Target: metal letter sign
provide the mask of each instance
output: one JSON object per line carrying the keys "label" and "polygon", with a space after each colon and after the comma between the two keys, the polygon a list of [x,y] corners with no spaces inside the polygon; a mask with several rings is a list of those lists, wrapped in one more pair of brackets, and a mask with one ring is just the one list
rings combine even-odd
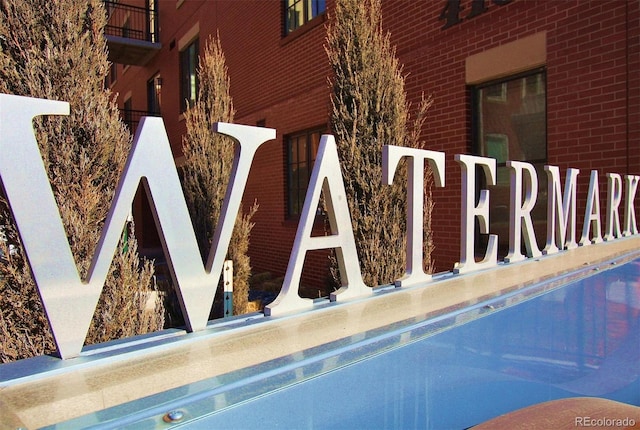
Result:
{"label": "metal letter sign", "polygon": [[61,358],[77,356],[80,352],[137,189],[141,180],[151,201],[156,223],[168,261],[186,322],[191,331],[205,328],[213,300],[252,161],[256,151],[261,144],[275,137],[275,129],[220,123],[215,130],[233,138],[237,144],[232,173],[207,263],[203,266],[162,118],[143,118],[139,126],[86,280],[80,279],[33,132],[32,118],[41,115],[69,115],[69,103],[0,94],[0,174]]}
{"label": "metal letter sign", "polygon": [[454,159],[461,164],[462,175],[461,228],[461,259],[458,266],[454,268],[454,273],[463,273],[497,266],[497,235],[490,233],[486,254],[482,261],[476,263],[474,254],[475,250],[475,219],[478,219],[480,234],[489,234],[489,190],[485,189],[480,190],[479,202],[475,205],[476,174],[476,166],[481,166],[488,185],[495,185],[496,171],[496,160],[492,158],[457,154]]}
{"label": "metal letter sign", "polygon": [[[596,170],[592,170],[591,173],[589,189],[583,225],[583,231],[579,245],[584,246],[594,243],[600,243],[603,241],[602,237],[601,222],[599,196],[598,173]],[[594,228],[593,238],[590,238],[590,230],[592,224]]]}
{"label": "metal letter sign", "polygon": [[[440,14],[439,19],[446,21],[442,29],[448,28],[459,23],[464,19],[459,16],[462,9],[461,0],[445,0],[445,5]],[[470,0],[470,11],[464,18],[465,20],[473,18],[480,15],[488,10],[484,0]],[[492,3],[499,6],[505,5],[511,2],[513,0],[492,0]]]}
{"label": "metal letter sign", "polygon": [[626,191],[624,225],[623,236],[638,235],[638,230],[636,220],[634,204],[635,198],[637,191],[638,185],[640,182],[640,176],[634,175],[626,175],[625,177]]}
{"label": "metal letter sign", "polygon": [[622,235],[619,213],[619,208],[622,197],[622,179],[619,174],[611,173],[607,173],[608,183],[607,205],[606,224],[606,232],[603,240],[610,241],[613,239]]}
{"label": "metal letter sign", "polygon": [[406,266],[405,275],[400,279],[396,280],[395,285],[400,287],[414,285],[431,281],[431,275],[424,272],[424,251],[423,247],[424,239],[424,164],[427,160],[433,172],[436,186],[444,187],[445,153],[412,148],[384,145],[382,155],[383,183],[391,185],[397,166],[403,157],[408,158],[407,212],[407,223]]}
{"label": "metal letter sign", "polygon": [[[259,147],[276,136],[274,129],[224,123],[214,124],[214,130],[235,140],[235,155],[230,179],[206,263],[203,264],[162,118],[144,117],[138,128],[86,279],[80,278],[34,134],[32,119],[42,115],[69,115],[69,103],[0,94],[0,175],[60,356],[65,359],[79,355],[137,190],[141,181],[147,194],[188,329],[192,331],[205,329],[212,305],[253,159]],[[362,279],[336,144],[332,135],[323,135],[319,146],[283,286],[276,300],[265,308],[265,315],[278,315],[314,308],[314,301],[299,297],[299,283],[307,251],[334,248],[338,261],[342,287],[329,297],[333,301],[371,296],[373,292]],[[497,236],[489,231],[489,190],[481,189],[476,204],[476,171],[483,172],[487,185],[495,185],[496,159],[460,154],[455,157],[462,172],[460,259],[453,273],[465,273],[497,266]],[[423,266],[424,166],[426,160],[433,171],[436,186],[444,187],[445,153],[393,146],[383,146],[383,184],[391,184],[400,160],[408,157],[407,212],[407,263],[404,276],[395,282],[397,286],[417,285],[432,281]],[[532,164],[510,161],[506,165],[511,169],[510,250],[504,261],[514,262],[526,259],[520,250],[523,240],[528,258],[539,256],[531,216],[536,200],[538,181]],[[576,196],[578,169],[568,169],[563,193],[557,166],[545,166],[548,178],[547,237],[544,255],[576,247]],[[634,202],[640,180],[638,175],[625,175],[624,225],[621,226],[619,213],[622,197],[622,176],[609,173],[605,241],[638,234]],[[587,245],[603,241],[597,172],[592,170],[580,244]],[[331,235],[311,236],[321,192],[324,196]],[[474,240],[477,221],[480,234],[490,234],[484,259],[476,262]]]}
{"label": "metal letter sign", "polygon": [[510,168],[510,228],[509,253],[505,258],[505,262],[514,262],[524,260],[525,256],[521,252],[521,240],[523,237],[528,257],[539,257],[541,253],[537,246],[533,224],[531,217],[531,213],[536,203],[538,191],[538,184],[537,175],[534,166],[528,163],[513,161],[507,161],[506,165]]}
{"label": "metal letter sign", "polygon": [[[335,248],[338,261],[342,287],[330,296],[331,301],[342,300],[371,295],[373,290],[365,285],[361,275],[349,211],[335,141],[333,135],[322,135],[304,203],[300,221],[282,288],[275,301],[265,308],[265,315],[277,315],[312,308],[314,303],[311,299],[301,298],[298,293],[304,259],[307,251]],[[331,232],[331,235],[312,237],[311,234],[316,212],[320,199],[321,191],[324,195]]]}
{"label": "metal letter sign", "polygon": [[547,241],[543,253],[548,255],[556,253],[560,250],[577,248],[576,237],[576,197],[577,177],[579,173],[579,169],[568,169],[566,174],[564,194],[562,192],[560,181],[560,174],[558,166],[545,166],[544,168],[547,173],[548,179],[547,233]]}

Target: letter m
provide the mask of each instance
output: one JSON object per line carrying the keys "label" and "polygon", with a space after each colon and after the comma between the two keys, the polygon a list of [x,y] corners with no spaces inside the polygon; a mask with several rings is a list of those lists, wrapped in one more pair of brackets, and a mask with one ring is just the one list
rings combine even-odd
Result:
{"label": "letter m", "polygon": [[252,161],[258,147],[266,141],[275,138],[275,130],[222,123],[216,124],[216,131],[231,136],[236,142],[236,153],[229,184],[207,262],[203,265],[162,118],[143,118],[121,177],[86,279],[80,279],[33,131],[32,118],[42,115],[69,115],[69,103],[0,94],[0,176],[61,358],[69,358],[79,355],[130,210],[138,185],[142,182],[151,203],[154,217],[188,328],[193,331],[205,328],[220,276],[224,260]]}

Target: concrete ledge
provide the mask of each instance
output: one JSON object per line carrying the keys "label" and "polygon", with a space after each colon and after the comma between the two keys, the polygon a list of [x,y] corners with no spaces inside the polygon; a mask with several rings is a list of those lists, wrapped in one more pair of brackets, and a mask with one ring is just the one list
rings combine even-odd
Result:
{"label": "concrete ledge", "polygon": [[[495,269],[462,275],[442,274],[434,277],[434,282],[411,288],[380,288],[369,298],[355,301],[319,304],[316,309],[304,313],[280,317],[246,316],[231,323],[218,323],[201,332],[185,333],[178,331],[157,333],[143,340],[121,341],[111,344],[102,353],[100,347],[84,352],[81,357],[63,362],[47,356],[0,366],[0,422],[7,417],[27,428],[35,428],[53,424],[207,379],[254,366],[328,343],[392,325],[410,324],[421,318],[430,318],[479,303],[557,277],[584,277],[595,268],[603,270],[610,265],[611,259],[627,255],[638,257],[640,253],[640,236],[633,236],[611,242],[583,247],[519,263],[501,264]],[[22,377],[6,378],[16,366],[29,367],[43,361],[51,364],[40,373]]]}

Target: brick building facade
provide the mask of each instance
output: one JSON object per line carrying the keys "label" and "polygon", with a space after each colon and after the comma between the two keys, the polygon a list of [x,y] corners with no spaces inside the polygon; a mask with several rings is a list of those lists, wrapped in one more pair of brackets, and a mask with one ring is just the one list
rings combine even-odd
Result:
{"label": "brick building facade", "polygon": [[[501,235],[500,258],[505,256],[508,191],[507,159],[533,163],[540,179],[539,205],[534,212],[538,241],[544,245],[546,184],[544,164],[559,166],[563,181],[567,168],[579,169],[577,226],[582,226],[590,170],[598,170],[602,207],[606,198],[606,173],[640,175],[640,2],[627,0],[567,0],[559,2],[540,0],[433,0],[418,2],[391,0],[382,3],[382,22],[404,67],[408,99],[416,105],[423,93],[433,95],[435,101],[422,134],[426,149],[446,152],[445,188],[434,188],[433,226],[436,270],[451,270],[460,257],[461,167],[454,160],[454,154],[478,154],[498,159],[497,187],[491,187],[491,232]],[[109,82],[127,119],[133,111],[151,111],[163,117],[178,165],[181,157],[181,137],[185,130],[180,101],[190,92],[188,73],[210,34],[218,34],[226,57],[237,124],[263,125],[277,130],[277,139],[264,144],[257,153],[245,193],[245,203],[259,202],[249,251],[254,272],[269,271],[279,276],[285,272],[297,226],[295,185],[301,170],[308,171],[303,157],[311,157],[315,137],[331,128],[328,123],[330,69],[324,49],[327,22],[333,11],[333,1],[223,1],[160,0],[152,4],[133,0],[126,2],[153,10],[152,35],[145,42],[131,44],[143,50],[132,58],[117,57],[115,46],[129,36],[129,30],[109,39],[111,54],[115,65]],[[160,246],[142,198],[134,209],[142,248],[152,255]],[[323,284],[327,276],[327,252],[314,252],[308,256],[302,282]],[[124,40],[120,54],[129,49]]]}

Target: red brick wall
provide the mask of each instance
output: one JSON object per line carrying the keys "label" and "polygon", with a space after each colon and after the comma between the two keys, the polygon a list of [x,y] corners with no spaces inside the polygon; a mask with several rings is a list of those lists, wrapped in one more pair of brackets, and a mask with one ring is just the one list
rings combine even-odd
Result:
{"label": "red brick wall", "polygon": [[[273,24],[281,22],[280,2],[257,2],[255,8],[238,7],[236,3],[227,5],[229,10],[241,9],[243,19],[247,21],[246,31],[238,31],[236,23],[231,20],[220,22],[220,31],[223,47],[227,56],[232,96],[237,109],[236,122],[253,125],[260,121],[265,121],[266,126],[278,130],[276,139],[263,145],[256,156],[245,194],[247,203],[257,200],[260,207],[254,218],[255,223],[250,242],[251,263],[255,272],[269,271],[275,275],[283,275],[286,269],[298,223],[296,219],[288,219],[286,212],[286,156],[285,137],[289,134],[314,127],[325,126],[328,120],[328,87],[326,78],[329,68],[323,46],[324,36],[324,17],[320,17],[313,27],[282,38],[282,26]],[[308,255],[302,283],[324,285],[327,275],[327,252],[313,252]],[[231,55],[232,51],[244,55]]]}
{"label": "red brick wall", "polygon": [[[640,174],[640,3],[624,0],[516,0],[501,6],[485,0],[486,12],[445,29],[439,17],[445,0],[414,2],[403,0],[384,0],[383,5],[383,26],[389,31],[404,69],[409,100],[417,105],[422,93],[433,95],[435,101],[422,134],[426,149],[446,152],[446,189],[434,189],[435,207],[433,221],[437,270],[450,270],[459,258],[461,170],[453,158],[456,153],[471,153],[471,120],[470,91],[465,81],[465,59],[472,55],[544,31],[547,42],[547,114],[548,162],[561,168],[562,175],[568,167],[581,168],[578,193],[582,208],[591,169],[599,169],[600,175],[603,227],[607,172]],[[159,70],[163,78],[162,111],[174,151],[179,156],[180,137],[185,128],[179,110],[178,47],[169,47],[199,21],[201,52],[207,35],[219,31],[228,65],[237,123],[253,125],[260,121],[277,130],[277,138],[258,150],[245,195],[246,205],[256,200],[260,205],[251,239],[250,254],[255,272],[268,271],[280,276],[285,271],[298,222],[286,218],[286,157],[284,137],[288,134],[327,123],[329,103],[327,79],[329,69],[323,46],[326,16],[283,39],[281,2],[275,1],[230,1],[186,2],[178,8],[170,1],[160,1],[162,51],[146,66],[119,70],[119,80],[113,88],[122,95],[131,90],[135,109],[146,108],[146,81]],[[308,257],[303,283],[322,284],[326,277],[327,252],[317,252]],[[461,18],[469,13],[471,0],[461,0]],[[582,226],[582,213],[578,211],[578,227]]]}
{"label": "red brick wall", "polygon": [[[245,194],[245,208],[256,200],[260,206],[254,218],[255,224],[250,243],[250,251],[254,272],[271,271],[276,277],[285,273],[297,226],[297,219],[286,219],[286,157],[284,137],[288,134],[313,127],[327,126],[329,101],[327,79],[329,66],[323,49],[325,15],[286,38],[282,38],[281,3],[276,1],[239,2],[235,1],[198,2],[186,1],[177,9],[174,2],[160,1],[159,5],[161,20],[160,34],[163,48],[146,67],[119,67],[118,80],[113,89],[121,95],[119,102],[121,107],[126,93],[131,93],[134,109],[146,110],[146,81],[159,71],[163,77],[162,113],[174,153],[178,158],[181,154],[181,138],[185,125],[180,113],[179,53],[178,42],[194,25],[199,24],[200,53],[202,53],[209,34],[219,33],[226,57],[231,83],[231,92],[236,110],[235,122],[251,125],[263,120],[266,126],[277,129],[277,139],[264,144],[256,156]],[[327,252],[313,252],[307,258],[303,283],[324,285],[327,275]],[[158,242],[154,238],[151,218],[147,216],[138,230],[144,245],[157,246]]]}
{"label": "red brick wall", "polygon": [[[459,257],[460,205],[460,169],[453,160],[453,154],[471,152],[470,95],[465,82],[465,59],[469,56],[542,31],[547,32],[547,115],[548,163],[559,166],[563,175],[567,167],[581,168],[578,193],[582,212],[591,169],[599,169],[603,229],[607,172],[639,174],[638,156],[640,148],[638,133],[638,69],[638,25],[639,3],[624,0],[600,1],[564,1],[560,2],[517,0],[502,6],[486,0],[487,11],[443,30],[444,21],[438,19],[446,1],[410,3],[399,0],[383,2],[384,22],[398,48],[398,55],[407,75],[407,89],[411,100],[417,102],[422,91],[436,98],[423,134],[426,148],[447,152],[446,189],[435,189],[435,207],[433,223],[437,270],[450,270]],[[470,0],[461,0],[461,18],[470,13]],[[583,213],[578,210],[578,228],[582,226]]]}

